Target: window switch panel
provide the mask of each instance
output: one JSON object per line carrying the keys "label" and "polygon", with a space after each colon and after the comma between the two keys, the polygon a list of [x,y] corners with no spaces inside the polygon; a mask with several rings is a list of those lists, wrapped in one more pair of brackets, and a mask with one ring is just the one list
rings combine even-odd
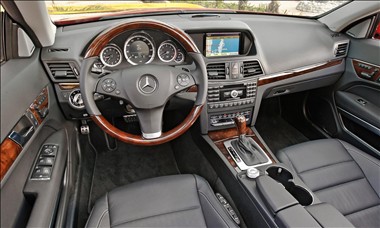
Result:
{"label": "window switch panel", "polygon": [[55,158],[53,157],[40,157],[37,163],[37,166],[53,166]]}

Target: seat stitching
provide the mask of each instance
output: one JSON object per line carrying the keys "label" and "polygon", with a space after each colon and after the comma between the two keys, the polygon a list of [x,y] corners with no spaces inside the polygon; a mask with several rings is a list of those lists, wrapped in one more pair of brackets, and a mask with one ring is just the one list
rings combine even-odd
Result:
{"label": "seat stitching", "polygon": [[[375,162],[372,160],[368,158],[368,157],[361,153],[357,150],[354,149],[356,148],[351,149],[347,147],[345,147],[343,143],[339,140],[338,140],[347,151],[350,151],[355,153],[360,156],[364,158],[368,161],[379,167],[380,165]],[[378,197],[379,197],[379,195],[377,191],[376,191],[374,187],[369,180],[368,180],[366,175],[365,174],[365,173],[360,165],[356,162],[354,158],[353,159],[358,166],[359,168],[362,172],[367,181]],[[352,157],[352,156],[350,153],[349,155]]]}
{"label": "seat stitching", "polygon": [[205,198],[214,210],[219,216],[227,226],[228,227],[230,227],[228,224],[220,214],[215,208],[210,201],[206,195],[202,192],[198,190],[199,193],[205,197]]}
{"label": "seat stitching", "polygon": [[362,178],[358,178],[350,180],[345,181],[340,183],[336,183],[329,185],[326,186],[322,188],[318,188],[313,190],[313,192],[319,191],[325,189],[330,188],[344,184],[355,181],[362,179],[365,179],[365,177],[360,177]]}
{"label": "seat stitching", "polygon": [[307,172],[314,171],[318,169],[325,168],[327,167],[336,165],[349,162],[356,162],[352,160],[346,160],[348,161],[343,161],[331,164],[325,165],[318,167],[306,170],[299,173],[298,173],[299,175]]}
{"label": "seat stitching", "polygon": [[[354,152],[362,157],[363,157],[370,162],[376,165],[376,166],[380,166],[380,165],[375,162],[367,157],[368,156],[363,155],[362,153],[357,150],[349,148],[344,146],[342,142],[339,140],[338,140],[347,151],[351,151]],[[352,157],[351,154],[350,156]],[[355,160],[354,158],[353,160]]]}
{"label": "seat stitching", "polygon": [[203,223],[204,221],[205,226],[207,226],[206,217],[205,219],[203,208],[201,207],[201,203],[199,198],[198,189],[198,182],[197,178],[193,173],[193,177],[195,182],[195,187],[197,188],[195,188],[197,192],[198,199],[198,203],[199,203],[203,218]]}
{"label": "seat stitching", "polygon": [[96,227],[99,227],[102,220],[104,216],[108,211],[108,209],[106,209],[102,214],[98,222]]}
{"label": "seat stitching", "polygon": [[114,225],[112,226],[118,226],[123,224],[137,221],[149,218],[165,215],[172,214],[174,213],[187,211],[194,210],[199,208],[199,206],[192,206],[192,207],[184,209],[173,211],[163,213],[154,215],[148,216],[141,218],[134,219],[127,221],[129,220],[125,220]]}
{"label": "seat stitching", "polygon": [[109,224],[111,228],[112,226],[111,223],[112,225],[111,220],[111,212],[109,202],[109,195],[107,191],[106,196],[107,207],[109,211]]}
{"label": "seat stitching", "polygon": [[363,178],[359,178],[354,180],[348,181],[337,185],[329,186],[331,187],[324,188],[317,190],[312,191],[315,192],[319,192],[327,190],[331,189],[329,188],[339,187],[343,185],[348,184],[352,182],[358,181],[363,179],[366,180],[366,179],[365,177],[361,177]]}
{"label": "seat stitching", "polygon": [[290,158],[286,152],[284,152],[285,157],[287,158],[292,169],[297,173],[298,173],[297,169],[295,168],[291,160],[290,159]]}
{"label": "seat stitching", "polygon": [[350,216],[356,213],[357,213],[367,210],[377,207],[379,207],[379,204],[375,204],[375,205],[367,207],[363,209],[357,210],[353,212],[349,213],[343,216]]}

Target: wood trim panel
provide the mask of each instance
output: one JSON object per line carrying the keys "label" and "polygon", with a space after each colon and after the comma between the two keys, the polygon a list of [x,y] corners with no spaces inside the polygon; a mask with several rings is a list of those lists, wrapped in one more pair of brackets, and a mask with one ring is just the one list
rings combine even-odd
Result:
{"label": "wood trim panel", "polygon": [[[237,168],[237,166],[233,159],[227,150],[224,145],[224,142],[231,139],[237,138],[239,134],[238,135],[238,130],[235,128],[229,128],[231,129],[227,129],[209,132],[208,135],[210,138],[226,158],[229,162],[233,168]],[[253,139],[261,148],[268,156],[271,159],[272,163],[276,163],[275,159],[272,156],[270,152],[269,152],[261,141],[252,130],[252,129],[247,127],[246,130],[246,135],[253,138]]]}
{"label": "wood trim panel", "polygon": [[22,151],[22,147],[10,139],[8,138],[6,139],[5,139],[1,145],[0,158],[0,180],[2,180],[5,175],[16,159],[21,152]]}
{"label": "wood trim panel", "polygon": [[343,58],[338,60],[334,60],[308,68],[287,72],[282,73],[271,76],[270,76],[259,78],[258,82],[258,86],[260,86],[279,81],[295,77],[309,73],[324,69],[341,64],[343,62]]}
{"label": "wood trim panel", "polygon": [[200,52],[197,47],[189,36],[189,35],[177,28],[161,22],[150,20],[143,20],[139,21],[129,22],[115,26],[104,31],[93,40],[88,48],[86,53],[85,58],[95,57],[100,55],[101,50],[113,39],[120,34],[128,30],[146,29],[150,29],[159,30],[168,34],[179,41],[184,47],[187,52],[201,53]]}
{"label": "wood trim panel", "polygon": [[79,88],[80,84],[79,86],[79,83],[60,83],[58,84],[60,89],[63,90],[72,90],[78,88]]}
{"label": "wood trim panel", "polygon": [[198,92],[198,86],[196,85],[192,86],[186,91],[189,92]]}
{"label": "wood trim panel", "polygon": [[38,122],[38,124],[41,124],[45,118],[47,116],[43,116],[42,113],[45,109],[48,109],[49,99],[48,93],[48,89],[49,88],[45,87],[38,96],[29,107],[30,112],[32,113]]}
{"label": "wood trim panel", "polygon": [[[363,79],[376,82],[380,82],[380,66],[379,66],[362,61],[353,59],[352,62],[353,65],[356,73],[358,77]],[[371,78],[364,76],[363,77],[363,73],[369,75],[373,74]],[[366,66],[370,67],[370,69],[363,67],[363,65]],[[376,71],[377,68],[377,73]]]}
{"label": "wood trim panel", "polygon": [[168,142],[176,138],[186,132],[194,123],[197,119],[201,113],[203,106],[194,106],[189,114],[183,121],[183,122],[176,127],[171,130],[167,132],[162,133],[161,137],[154,139],[145,139],[140,135],[136,135],[124,132],[118,129],[106,120],[102,115],[98,116],[92,116],[91,119],[107,133],[111,136],[120,140],[126,143],[137,145],[149,146],[158,145],[163,143]]}

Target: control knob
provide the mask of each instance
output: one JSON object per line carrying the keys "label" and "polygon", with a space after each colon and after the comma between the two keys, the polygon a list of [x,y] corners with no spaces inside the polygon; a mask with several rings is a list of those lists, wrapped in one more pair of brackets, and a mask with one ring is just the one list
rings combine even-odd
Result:
{"label": "control knob", "polygon": [[81,110],[85,108],[85,107],[81,93],[79,89],[76,89],[72,91],[69,96],[69,103],[72,108],[77,109]]}
{"label": "control knob", "polygon": [[238,97],[239,93],[238,91],[234,90],[232,90],[231,93],[231,97],[234,98]]}

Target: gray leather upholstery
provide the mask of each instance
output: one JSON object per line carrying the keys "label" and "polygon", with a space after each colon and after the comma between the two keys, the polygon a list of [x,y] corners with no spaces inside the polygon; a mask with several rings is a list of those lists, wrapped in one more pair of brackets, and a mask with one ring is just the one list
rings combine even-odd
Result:
{"label": "gray leather upholstery", "polygon": [[353,224],[358,227],[380,227],[380,161],[366,154],[348,143],[335,139],[324,139],[304,143],[292,146],[281,150],[278,155],[279,160],[293,169],[304,182],[316,195],[321,201],[331,204],[339,211]]}
{"label": "gray leather upholstery", "polygon": [[97,201],[90,215],[86,227],[237,227],[233,220],[229,216],[217,199],[208,183],[201,177],[194,175],[173,175],[149,179],[133,183],[116,189],[108,193]]}

